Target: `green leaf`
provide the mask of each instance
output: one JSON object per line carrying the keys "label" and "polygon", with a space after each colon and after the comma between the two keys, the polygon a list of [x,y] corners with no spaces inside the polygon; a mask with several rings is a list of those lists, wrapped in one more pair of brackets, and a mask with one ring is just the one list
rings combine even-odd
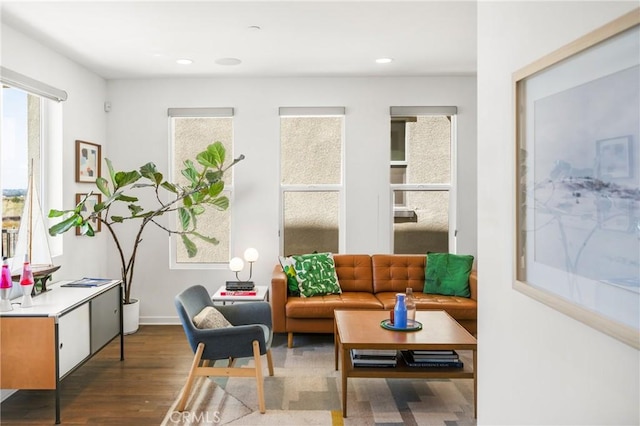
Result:
{"label": "green leaf", "polygon": [[195,244],[190,240],[186,234],[182,234],[181,237],[182,237],[182,241],[187,251],[188,257],[190,258],[194,257],[197,253],[197,248]]}
{"label": "green leaf", "polygon": [[86,223],[88,227],[87,231],[86,231],[85,235],[92,237],[95,236],[95,233],[93,228],[90,223]]}
{"label": "green leaf", "polygon": [[211,184],[208,191],[209,196],[213,198],[218,196],[223,190],[225,185],[223,181],[218,181],[218,182]]}
{"label": "green leaf", "polygon": [[155,174],[157,171],[156,165],[154,163],[150,162],[140,167],[140,174],[144,177],[150,180],[155,181]]}
{"label": "green leaf", "polygon": [[125,219],[121,216],[111,216],[111,220],[116,223],[122,223],[124,220]]}
{"label": "green leaf", "polygon": [[138,198],[136,197],[124,195],[125,194],[121,194],[114,198],[117,199],[115,200],[132,203],[138,201]]}
{"label": "green leaf", "polygon": [[115,183],[116,179],[115,178],[115,172],[111,161],[107,158],[105,158],[105,161],[107,165],[109,171],[110,179],[111,177],[111,182]]}
{"label": "green leaf", "polygon": [[196,205],[191,208],[193,215],[200,215],[204,213],[205,212],[205,208],[201,205]]}
{"label": "green leaf", "polygon": [[205,174],[205,178],[209,184],[211,184],[220,181],[223,175],[223,172],[219,170],[207,170]]}
{"label": "green leaf", "polygon": [[49,228],[49,233],[52,237],[63,233],[76,226],[80,225],[82,222],[82,217],[76,214],[74,214],[68,218]]}
{"label": "green leaf", "polygon": [[182,207],[178,208],[179,219],[183,230],[187,230],[189,226],[190,222],[191,216],[188,210]]}
{"label": "green leaf", "polygon": [[51,209],[48,214],[48,217],[51,218],[63,216],[67,211],[62,211],[54,209]]}
{"label": "green leaf", "polygon": [[213,199],[210,203],[220,210],[226,210],[229,206],[229,202],[228,197],[225,196]]}
{"label": "green leaf", "polygon": [[80,229],[80,234],[92,237],[96,235],[95,234],[90,222],[85,222],[79,227]]}
{"label": "green leaf", "polygon": [[219,169],[224,162],[225,156],[225,148],[221,142],[216,142],[208,146],[206,150],[200,153],[195,157],[198,163],[206,167],[210,167],[212,168]]}
{"label": "green leaf", "polygon": [[111,194],[111,193],[109,189],[109,185],[107,180],[99,176],[96,180],[96,184],[101,193],[110,198]]}
{"label": "green leaf", "polygon": [[193,201],[191,197],[189,196],[185,196],[183,199],[183,205],[188,208],[189,208],[193,205]]}
{"label": "green leaf", "polygon": [[191,232],[190,234],[195,236],[201,239],[202,240],[214,245],[215,245],[219,244],[219,240],[213,237],[208,237],[196,232]]}
{"label": "green leaf", "polygon": [[169,182],[163,182],[161,185],[163,188],[173,193],[178,193],[177,187],[173,184]]}
{"label": "green leaf", "polygon": [[198,180],[199,180],[199,176],[195,168],[187,168],[182,170],[182,175],[186,177],[192,184],[197,184]]}
{"label": "green leaf", "polygon": [[127,206],[133,217],[137,215],[144,210],[143,208],[137,205],[133,204],[130,204]]}
{"label": "green leaf", "polygon": [[115,184],[116,188],[120,188],[134,183],[142,177],[138,171],[131,171],[129,172],[117,172],[115,175]]}

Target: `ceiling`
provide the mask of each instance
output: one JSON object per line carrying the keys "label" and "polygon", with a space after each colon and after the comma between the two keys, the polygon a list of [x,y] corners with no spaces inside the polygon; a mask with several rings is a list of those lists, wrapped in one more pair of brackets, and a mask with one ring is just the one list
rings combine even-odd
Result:
{"label": "ceiling", "polygon": [[[2,24],[10,26],[79,63],[106,79],[188,76],[195,77],[228,76],[394,76],[467,75],[476,72],[476,1],[356,1],[326,2],[292,1],[286,2],[264,1],[162,1],[158,2],[106,1],[37,2],[3,0],[2,5]],[[241,59],[238,65],[222,65],[216,62],[226,58]],[[175,61],[182,58],[193,59],[192,65],[180,65]],[[377,64],[375,60],[382,57],[394,58],[391,63]]]}

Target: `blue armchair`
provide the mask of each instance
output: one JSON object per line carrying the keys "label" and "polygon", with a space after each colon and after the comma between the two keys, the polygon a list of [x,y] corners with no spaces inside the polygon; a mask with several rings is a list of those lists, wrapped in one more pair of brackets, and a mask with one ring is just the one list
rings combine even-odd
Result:
{"label": "blue armchair", "polygon": [[[175,304],[188,341],[195,355],[177,410],[184,411],[195,378],[199,376],[246,377],[256,377],[260,413],[265,413],[264,390],[261,356],[266,354],[269,373],[273,377],[273,365],[270,348],[272,339],[271,307],[268,302],[257,302],[241,303],[224,306],[214,306],[210,296],[203,286],[197,285],[186,289],[175,297]],[[207,306],[213,306],[234,326],[225,328],[199,329],[194,325],[193,318]],[[234,367],[235,358],[253,357],[255,368]],[[228,360],[227,367],[216,367],[212,364],[217,360]]]}

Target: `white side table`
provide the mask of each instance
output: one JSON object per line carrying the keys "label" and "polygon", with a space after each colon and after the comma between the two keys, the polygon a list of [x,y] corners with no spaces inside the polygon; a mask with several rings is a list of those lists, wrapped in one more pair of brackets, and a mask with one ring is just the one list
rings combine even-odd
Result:
{"label": "white side table", "polygon": [[224,305],[228,302],[232,303],[239,302],[246,302],[265,301],[269,301],[269,286],[255,286],[254,289],[256,291],[256,295],[235,295],[223,294],[227,292],[225,287],[222,286],[213,294],[211,298],[213,302],[220,302]]}

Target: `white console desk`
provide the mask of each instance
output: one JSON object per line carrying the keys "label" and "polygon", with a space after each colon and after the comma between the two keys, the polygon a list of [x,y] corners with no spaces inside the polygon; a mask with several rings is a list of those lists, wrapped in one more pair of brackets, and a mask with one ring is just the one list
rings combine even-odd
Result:
{"label": "white console desk", "polygon": [[23,308],[19,305],[22,297],[12,300],[14,310],[0,313],[0,389],[40,389],[55,390],[56,424],[60,424],[60,381],[89,359],[114,338],[120,334],[120,359],[124,360],[124,348],[122,310],[122,288],[120,280],[114,280],[109,283],[96,287],[62,287],[67,281],[61,281],[48,286],[50,290],[33,297],[33,307]]}

